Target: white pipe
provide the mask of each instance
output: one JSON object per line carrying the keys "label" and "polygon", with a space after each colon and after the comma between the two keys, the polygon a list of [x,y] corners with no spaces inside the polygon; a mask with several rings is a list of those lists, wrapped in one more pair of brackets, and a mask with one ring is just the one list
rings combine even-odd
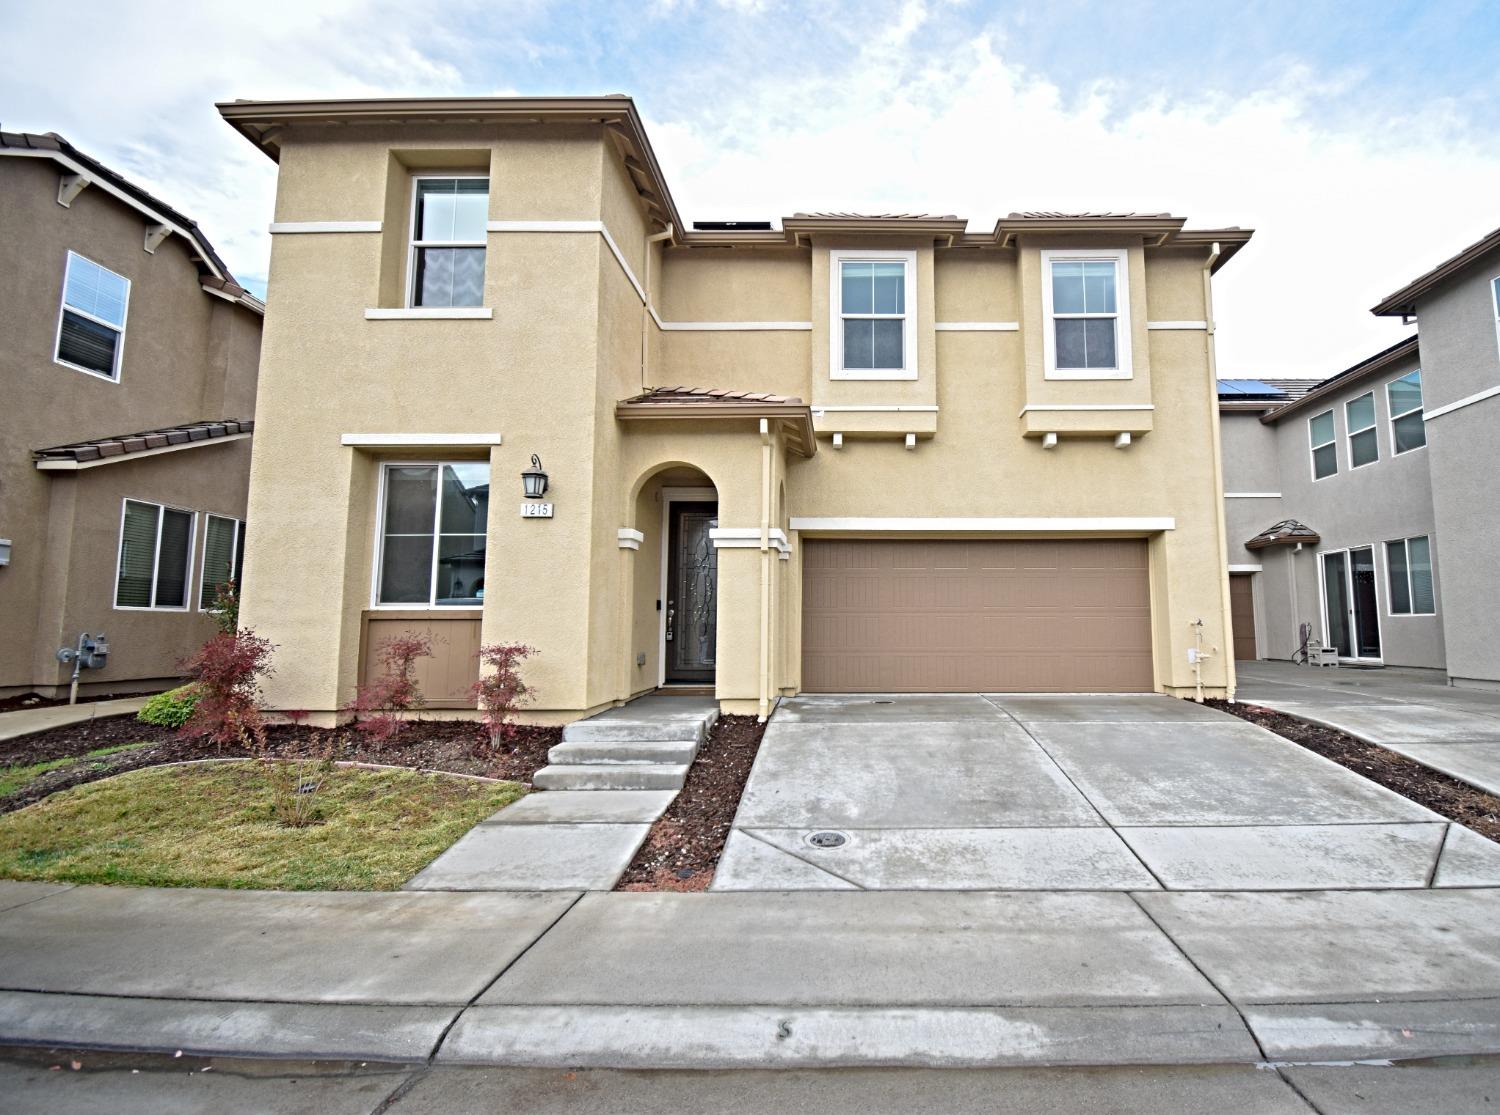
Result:
{"label": "white pipe", "polygon": [[[1215,339],[1216,326],[1213,309],[1211,282],[1212,268],[1222,254],[1220,242],[1214,242],[1202,270],[1204,301],[1205,341],[1208,372],[1208,416],[1210,427],[1211,455],[1216,501],[1216,559],[1221,585],[1221,630],[1228,631],[1228,624],[1232,622],[1229,582],[1227,573],[1228,555],[1227,529],[1224,515],[1222,454],[1217,400],[1217,381]],[[1236,683],[1232,653],[1226,655],[1224,670],[1226,697],[1231,701],[1235,699]]]}

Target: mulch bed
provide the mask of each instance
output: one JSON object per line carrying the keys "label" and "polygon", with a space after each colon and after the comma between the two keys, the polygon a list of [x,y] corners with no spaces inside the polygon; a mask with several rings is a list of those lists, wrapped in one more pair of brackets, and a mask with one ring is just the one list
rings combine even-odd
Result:
{"label": "mulch bed", "polygon": [[710,884],[766,727],[753,716],[720,716],[716,721],[688,772],[685,786],[663,816],[655,822],[640,850],[617,884],[617,891],[702,891]]}
{"label": "mulch bed", "polygon": [[[529,783],[537,770],[546,765],[546,751],[561,740],[561,727],[517,725],[511,738],[492,754],[481,743],[480,728],[471,721],[412,721],[397,738],[376,749],[362,732],[349,727],[325,729],[279,724],[268,729],[268,754],[280,758],[323,758],[483,776]],[[75,757],[108,746],[148,742],[151,746],[105,756],[43,774],[12,795],[0,799],[0,814],[21,808],[58,791],[147,766],[198,759],[248,757],[251,752],[234,748],[221,749],[201,739],[179,739],[175,730],[144,724],[131,715],[91,720],[0,742],[0,766],[27,765],[52,759]]]}
{"label": "mulch bed", "polygon": [[1257,705],[1211,699],[1206,704],[1270,730],[1353,771],[1495,841],[1500,843],[1500,799],[1400,754],[1360,740],[1348,734]]}

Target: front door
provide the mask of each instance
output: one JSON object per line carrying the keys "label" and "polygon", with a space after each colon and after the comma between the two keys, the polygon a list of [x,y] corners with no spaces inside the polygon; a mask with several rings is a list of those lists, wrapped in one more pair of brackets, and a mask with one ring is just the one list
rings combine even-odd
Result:
{"label": "front door", "polygon": [[1381,654],[1375,562],[1372,547],[1322,554],[1326,632],[1328,644],[1334,647],[1341,658],[1380,659]]}
{"label": "front door", "polygon": [[718,526],[716,503],[674,502],[671,506],[668,540],[668,588],[665,615],[666,681],[706,684],[714,682],[716,655],[717,561],[710,530]]}

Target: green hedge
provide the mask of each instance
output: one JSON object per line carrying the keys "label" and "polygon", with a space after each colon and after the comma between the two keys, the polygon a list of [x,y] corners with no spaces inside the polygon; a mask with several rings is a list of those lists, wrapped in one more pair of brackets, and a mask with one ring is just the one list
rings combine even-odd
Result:
{"label": "green hedge", "polygon": [[185,724],[193,712],[198,698],[197,688],[190,684],[151,697],[137,715],[137,719],[142,722],[163,727],[180,728]]}

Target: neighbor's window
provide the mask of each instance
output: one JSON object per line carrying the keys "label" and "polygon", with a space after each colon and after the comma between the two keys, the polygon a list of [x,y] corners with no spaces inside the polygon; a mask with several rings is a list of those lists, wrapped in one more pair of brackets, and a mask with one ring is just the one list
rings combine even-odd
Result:
{"label": "neighbor's window", "polygon": [[209,514],[205,521],[205,537],[200,578],[200,591],[199,610],[205,611],[212,608],[220,590],[227,581],[237,579],[243,553],[243,522],[233,518]]}
{"label": "neighbor's window", "polygon": [[130,287],[129,280],[70,250],[67,254],[55,358],[57,362],[113,380],[118,380]]}
{"label": "neighbor's window", "polygon": [[1333,410],[1329,410],[1312,417],[1309,421],[1310,444],[1314,479],[1320,479],[1336,474],[1338,470],[1334,418]]}
{"label": "neighbor's window", "polygon": [[1369,392],[1345,403],[1349,462],[1352,469],[1378,461],[1379,453],[1376,426],[1376,413],[1374,393]]}
{"label": "neighbor's window", "polygon": [[483,303],[489,183],[486,177],[424,177],[415,177],[410,264],[410,306],[431,308],[476,307]]}
{"label": "neighbor's window", "polygon": [[115,608],[187,610],[188,605],[188,586],[194,538],[195,513],[126,498],[123,507],[117,570]]}
{"label": "neighbor's window", "polygon": [[832,374],[834,378],[869,379],[916,379],[914,338],[915,322],[915,252],[836,251],[831,254],[833,285],[832,297],[836,315],[832,338]]}
{"label": "neighbor's window", "polygon": [[1425,445],[1425,429],[1420,368],[1386,385],[1386,389],[1391,425],[1393,452],[1399,454]]}
{"label": "neighbor's window", "polygon": [[1126,252],[1044,251],[1042,255],[1046,374],[1050,378],[1129,378],[1131,374],[1126,262]]}
{"label": "neighbor's window", "polygon": [[489,488],[489,465],[486,461],[438,463],[395,463],[384,465],[379,564],[376,599],[377,605],[476,606],[483,603]]}
{"label": "neighbor's window", "polygon": [[1386,542],[1390,595],[1390,614],[1395,615],[1436,614],[1429,538],[1424,536]]}

